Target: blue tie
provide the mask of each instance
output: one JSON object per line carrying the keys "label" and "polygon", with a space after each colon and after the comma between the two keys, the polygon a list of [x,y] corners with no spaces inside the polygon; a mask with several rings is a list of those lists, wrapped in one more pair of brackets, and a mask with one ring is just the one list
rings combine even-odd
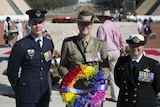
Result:
{"label": "blue tie", "polygon": [[136,61],[132,61],[132,66],[133,64],[132,71],[134,74],[137,67],[138,63]]}

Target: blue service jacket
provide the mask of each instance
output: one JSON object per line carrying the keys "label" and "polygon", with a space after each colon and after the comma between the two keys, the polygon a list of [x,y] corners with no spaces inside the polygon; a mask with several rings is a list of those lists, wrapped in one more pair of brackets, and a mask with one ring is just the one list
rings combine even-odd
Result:
{"label": "blue service jacket", "polygon": [[[49,92],[48,89],[49,85],[48,80],[48,75],[50,67],[51,61],[52,60],[47,61],[45,60],[44,53],[49,51],[53,52],[54,46],[52,40],[49,39],[45,37],[43,37],[43,46],[44,47],[40,48],[31,35],[27,36],[24,38],[15,43],[14,47],[12,48],[12,52],[9,58],[7,72],[8,78],[15,92],[16,100],[28,103],[37,103],[43,95],[45,92]],[[21,75],[20,77],[18,76],[19,70],[21,71]]]}

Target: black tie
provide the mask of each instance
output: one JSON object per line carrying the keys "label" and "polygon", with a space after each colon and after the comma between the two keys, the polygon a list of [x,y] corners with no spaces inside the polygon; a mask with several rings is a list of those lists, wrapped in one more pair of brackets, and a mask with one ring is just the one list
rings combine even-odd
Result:
{"label": "black tie", "polygon": [[40,42],[41,42],[40,38],[38,41],[37,39],[37,43],[40,48],[41,48]]}
{"label": "black tie", "polygon": [[135,73],[138,63],[136,61],[132,61],[132,66],[133,64],[132,71],[134,73]]}

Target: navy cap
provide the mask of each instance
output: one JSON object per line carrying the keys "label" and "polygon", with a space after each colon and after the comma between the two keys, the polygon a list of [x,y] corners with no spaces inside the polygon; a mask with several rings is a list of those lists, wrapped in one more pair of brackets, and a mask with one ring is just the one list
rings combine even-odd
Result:
{"label": "navy cap", "polygon": [[138,44],[143,45],[147,42],[146,41],[143,35],[137,34],[131,34],[127,40],[125,41],[129,44]]}
{"label": "navy cap", "polygon": [[45,15],[47,12],[47,11],[43,9],[42,9],[37,8],[33,9],[26,11],[26,14],[30,15],[29,16],[29,20],[36,22],[41,22],[45,20]]}

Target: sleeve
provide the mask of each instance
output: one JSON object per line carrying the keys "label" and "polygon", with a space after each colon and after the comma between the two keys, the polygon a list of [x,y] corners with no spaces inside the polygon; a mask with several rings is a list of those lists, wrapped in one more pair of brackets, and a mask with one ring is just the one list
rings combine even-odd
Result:
{"label": "sleeve", "polygon": [[101,54],[102,62],[100,64],[100,69],[102,69],[106,75],[106,78],[108,78],[110,73],[109,68],[108,57],[106,56],[108,56],[105,43],[106,42],[102,41],[102,45]]}
{"label": "sleeve", "polygon": [[68,62],[67,55],[68,57],[67,50],[68,46],[67,45],[66,38],[63,42],[61,52],[61,57],[59,71],[58,69],[60,76],[61,74],[62,79],[69,71],[68,68],[67,68],[69,63]]}
{"label": "sleeve", "polygon": [[122,52],[126,51],[125,50],[125,46],[126,46],[123,34],[121,29],[119,25],[119,31],[120,37],[119,41],[120,39],[120,47]]}
{"label": "sleeve", "polygon": [[104,37],[105,34],[103,26],[102,25],[100,26],[99,27],[97,31],[97,38],[98,38],[105,41],[105,35]]}
{"label": "sleeve", "polygon": [[153,86],[156,94],[158,94],[160,91],[160,63],[156,63],[158,64],[155,64],[155,66],[153,70],[154,72],[155,70],[154,74],[154,78],[152,86]]}
{"label": "sleeve", "polygon": [[118,73],[120,73],[118,69],[120,65],[120,58],[122,57],[119,57],[115,66],[114,71],[114,77],[115,83],[119,88],[120,86],[120,81],[119,76],[120,74]]}
{"label": "sleeve", "polygon": [[12,52],[10,56],[8,61],[7,74],[9,81],[14,91],[14,88],[16,84],[18,79],[18,75],[21,65],[22,59],[23,61],[24,53],[22,47],[17,43],[15,43],[14,48],[13,46]]}

